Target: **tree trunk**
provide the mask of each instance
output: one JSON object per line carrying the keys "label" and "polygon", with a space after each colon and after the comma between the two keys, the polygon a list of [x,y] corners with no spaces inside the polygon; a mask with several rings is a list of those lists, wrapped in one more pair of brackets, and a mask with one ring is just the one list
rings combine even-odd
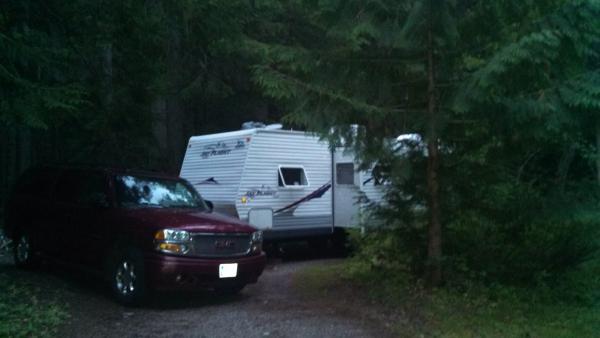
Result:
{"label": "tree trunk", "polygon": [[427,126],[426,135],[428,151],[427,172],[428,202],[429,219],[428,230],[428,242],[427,283],[428,287],[438,287],[442,282],[442,236],[440,215],[439,176],[439,167],[440,159],[437,130],[435,69],[432,23],[431,13],[433,9],[430,2],[429,10],[430,14],[427,41],[427,66],[428,84],[427,99],[428,103],[427,112]]}
{"label": "tree trunk", "polygon": [[26,169],[30,167],[32,163],[32,153],[31,136],[32,138],[31,131],[28,126],[22,125],[18,126],[19,147],[17,150],[19,153],[19,161],[18,166],[17,177]]}
{"label": "tree trunk", "polygon": [[167,116],[166,114],[167,145],[167,172],[174,174],[178,174],[181,162],[182,152],[186,146],[182,140],[185,139],[184,132],[185,115],[184,104],[180,92],[184,85],[183,81],[185,69],[183,65],[184,62],[182,56],[184,52],[183,48],[184,40],[183,32],[177,19],[173,18],[169,26],[169,33],[170,39],[168,43],[167,58],[167,63],[169,66],[167,70],[167,77],[170,86],[168,92],[166,104]]}
{"label": "tree trunk", "polygon": [[[10,187],[9,182],[9,175],[11,167],[11,155],[10,157],[11,136],[9,128],[8,123],[0,123],[0,159],[2,164],[0,168],[0,208],[2,211],[0,216],[3,217],[4,208],[6,205],[5,199],[8,195]],[[5,219],[1,218],[0,223]]]}
{"label": "tree trunk", "polygon": [[600,121],[599,119],[596,123],[596,162],[597,176],[598,184],[600,184]]}
{"label": "tree trunk", "polygon": [[565,188],[567,181],[568,176],[571,165],[575,157],[576,151],[576,147],[572,145],[564,150],[558,165],[557,170],[556,179],[557,177],[557,182],[561,192],[563,192]]}
{"label": "tree trunk", "polygon": [[103,88],[102,103],[103,107],[107,112],[111,113],[110,110],[112,109],[113,97],[113,54],[112,43],[105,43],[101,48],[102,77],[103,81],[102,82]]}

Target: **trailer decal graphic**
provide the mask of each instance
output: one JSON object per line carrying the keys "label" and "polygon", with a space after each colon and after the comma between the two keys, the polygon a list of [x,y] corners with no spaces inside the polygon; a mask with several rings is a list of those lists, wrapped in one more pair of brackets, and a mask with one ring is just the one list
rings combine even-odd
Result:
{"label": "trailer decal graphic", "polygon": [[245,147],[245,143],[244,140],[238,140],[235,146],[235,150],[236,149],[244,148]]}
{"label": "trailer decal graphic", "polygon": [[203,180],[205,181],[201,181],[197,183],[195,184],[197,185],[205,185],[210,184],[215,185],[220,183],[213,177],[210,177],[210,178]]}
{"label": "trailer decal graphic", "polygon": [[314,191],[302,198],[284,207],[274,211],[274,214],[285,212],[293,212],[300,204],[316,198],[320,198],[332,187],[331,182],[328,182]]}

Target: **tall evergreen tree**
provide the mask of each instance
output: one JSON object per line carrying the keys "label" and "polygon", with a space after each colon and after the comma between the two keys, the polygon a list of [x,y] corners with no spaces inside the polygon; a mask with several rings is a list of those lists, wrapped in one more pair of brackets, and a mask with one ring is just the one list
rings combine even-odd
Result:
{"label": "tall evergreen tree", "polygon": [[[432,287],[442,283],[441,210],[439,180],[440,154],[439,150],[441,115],[439,83],[446,83],[442,78],[449,74],[445,67],[453,62],[451,58],[441,58],[442,48],[451,48],[457,36],[450,6],[444,1],[425,1],[400,2],[393,1],[329,1],[312,8],[309,2],[296,1],[289,11],[298,18],[298,11],[305,11],[304,31],[294,26],[288,32],[297,34],[278,43],[260,45],[256,50],[263,52],[263,59],[271,62],[262,64],[256,68],[257,81],[274,97],[286,99],[293,111],[287,116],[290,121],[327,134],[338,143],[342,134],[349,146],[353,146],[368,165],[382,153],[387,140],[404,132],[419,132],[423,134],[428,145],[428,157],[427,176],[429,221],[428,232],[428,282]],[[355,136],[349,126],[357,122],[365,128]],[[331,126],[335,126],[334,132],[329,131]],[[298,36],[307,33],[314,36]],[[313,16],[319,19],[309,21]]]}
{"label": "tall evergreen tree", "polygon": [[[404,132],[420,132],[429,146],[424,181],[409,181],[413,185],[425,185],[428,216],[427,244],[424,250],[426,278],[430,286],[442,283],[442,225],[456,215],[455,207],[465,208],[472,192],[468,189],[482,173],[471,172],[469,183],[458,176],[473,169],[467,163],[478,160],[481,165],[499,164],[500,158],[493,158],[494,149],[511,145],[502,142],[513,139],[512,147],[518,147],[530,156],[536,144],[558,137],[564,142],[585,141],[574,128],[585,120],[579,113],[581,107],[594,108],[597,100],[597,77],[585,61],[594,56],[598,35],[597,18],[598,4],[594,1],[530,1],[525,3],[505,2],[424,0],[404,1],[326,1],[316,2],[299,0],[280,4],[262,2],[256,6],[262,13],[269,13],[269,21],[252,23],[254,31],[273,31],[272,35],[256,34],[247,44],[247,49],[259,59],[255,72],[256,82],[270,95],[287,107],[287,120],[355,148],[366,166],[385,155],[386,140]],[[523,128],[525,121],[538,123],[528,125],[530,134],[510,134],[512,128]],[[505,164],[522,161],[520,151],[503,159]],[[506,129],[508,139],[492,134],[500,125]],[[495,172],[484,178],[490,182],[500,179],[502,172]],[[348,125],[357,123],[364,127],[357,132]],[[397,167],[392,166],[385,175],[392,178]],[[562,178],[570,165],[561,164]],[[566,152],[563,163],[574,158]],[[448,161],[441,161],[443,152],[449,155]]]}

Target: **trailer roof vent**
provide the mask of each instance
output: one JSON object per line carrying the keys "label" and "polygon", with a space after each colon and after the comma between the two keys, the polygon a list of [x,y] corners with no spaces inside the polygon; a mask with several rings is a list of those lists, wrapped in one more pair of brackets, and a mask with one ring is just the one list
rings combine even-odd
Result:
{"label": "trailer roof vent", "polygon": [[242,125],[242,130],[252,129],[263,128],[266,126],[265,124],[261,122],[249,121],[248,122],[244,122]]}
{"label": "trailer roof vent", "polygon": [[281,130],[283,127],[283,125],[278,123],[274,124],[270,124],[268,125],[263,129],[268,130]]}
{"label": "trailer roof vent", "polygon": [[282,124],[277,123],[273,124],[266,125],[266,124],[262,122],[248,121],[243,123],[241,128],[242,130],[255,129],[275,130],[279,130],[283,128]]}

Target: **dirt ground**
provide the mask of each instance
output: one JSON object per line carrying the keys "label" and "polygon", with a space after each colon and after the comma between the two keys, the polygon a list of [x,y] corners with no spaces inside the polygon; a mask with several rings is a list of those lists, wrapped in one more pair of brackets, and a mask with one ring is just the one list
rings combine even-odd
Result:
{"label": "dirt ground", "polygon": [[104,285],[92,276],[72,269],[49,264],[44,265],[41,270],[32,272],[17,270],[5,257],[0,259],[0,269],[9,274],[34,282],[47,294],[66,304],[70,317],[60,328],[58,336],[67,337],[289,337],[391,337],[385,317],[377,315],[377,310],[357,299],[350,297],[335,300],[329,299],[304,298],[292,285],[294,273],[309,266],[335,264],[338,259],[319,257],[300,251],[281,258],[270,258],[266,269],[257,284],[247,286],[240,295],[228,297],[217,296],[211,292],[164,294],[156,296],[148,305],[140,308],[128,308],[115,303],[110,297]]}

